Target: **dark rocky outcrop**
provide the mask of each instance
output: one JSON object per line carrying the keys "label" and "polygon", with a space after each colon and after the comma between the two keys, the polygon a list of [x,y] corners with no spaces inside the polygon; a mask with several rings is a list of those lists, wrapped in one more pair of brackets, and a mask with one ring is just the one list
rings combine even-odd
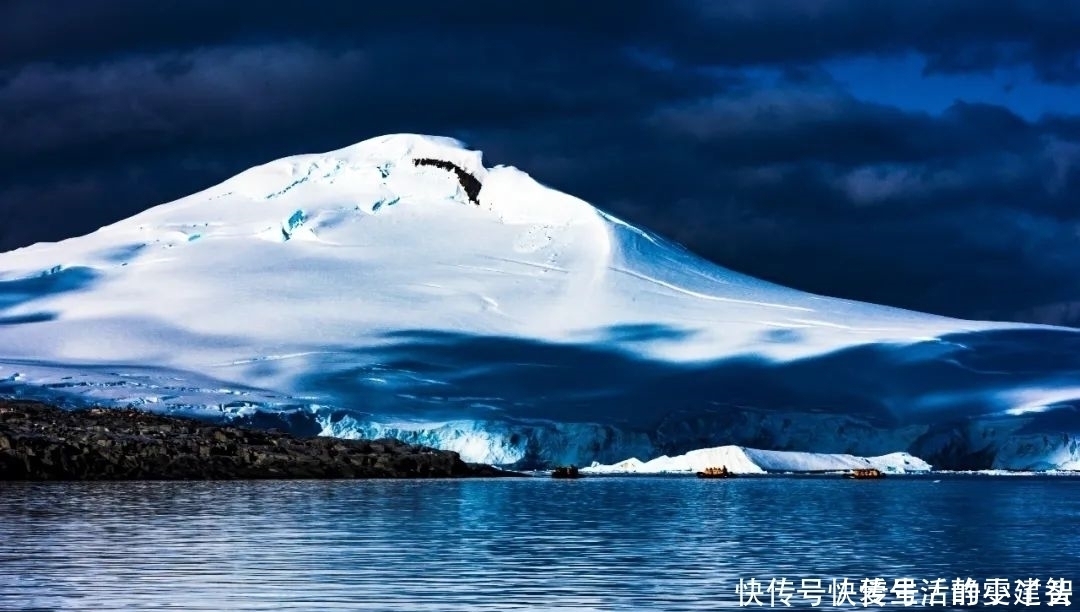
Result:
{"label": "dark rocky outcrop", "polygon": [[0,400],[0,480],[140,480],[370,478],[423,478],[501,476],[514,474],[483,465],[467,464],[455,453],[388,439],[367,441],[317,437],[298,438],[278,431],[219,426],[192,419],[168,417],[130,409],[91,408],[69,411],[34,402]]}
{"label": "dark rocky outcrop", "polygon": [[431,166],[447,170],[452,171],[456,174],[460,184],[466,193],[470,201],[479,206],[478,196],[483,184],[473,175],[454,163],[442,160],[430,158],[419,158],[414,160],[414,165],[419,166]]}

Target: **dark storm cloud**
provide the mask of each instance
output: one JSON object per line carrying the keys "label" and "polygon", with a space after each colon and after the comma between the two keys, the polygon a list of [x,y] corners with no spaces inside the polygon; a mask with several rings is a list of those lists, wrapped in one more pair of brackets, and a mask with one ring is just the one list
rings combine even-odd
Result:
{"label": "dark storm cloud", "polygon": [[1023,68],[1044,81],[1076,83],[1080,5],[1067,2],[775,2],[768,0],[717,2],[413,2],[403,4],[325,1],[319,4],[144,0],[14,0],[0,5],[0,249],[79,234],[218,182],[247,167],[286,155],[334,149],[382,133],[405,131],[455,135],[484,150],[489,162],[513,163],[552,185],[675,238],[722,265],[808,290],[956,315],[1002,317],[1045,304],[1080,300],[1077,275],[1080,181],[1080,120],[1069,114],[1027,120],[1006,108],[968,101],[935,115],[854,98],[820,64],[835,58],[919,54],[928,72],[949,74]]}
{"label": "dark storm cloud", "polygon": [[328,0],[309,7],[286,2],[220,2],[213,0],[103,0],[91,3],[80,0],[13,0],[0,7],[0,61],[6,64],[36,61],[84,61],[87,56],[216,44],[237,39],[309,38],[325,41],[355,40],[367,34],[433,28],[486,37],[528,28],[578,37],[632,42],[705,63],[731,65],[806,63],[843,55],[916,51],[927,55],[929,72],[983,71],[1005,66],[1028,65],[1048,81],[1080,79],[1078,26],[1080,22],[1080,5],[1066,0],[997,1],[883,0],[730,0],[682,0],[664,3],[630,0],[615,3],[556,0],[519,3],[485,0],[462,3],[416,0],[406,5]]}
{"label": "dark storm cloud", "polygon": [[338,145],[370,134],[372,129],[386,131],[394,128],[427,130],[527,122],[552,116],[643,111],[664,100],[700,94],[715,88],[717,80],[691,73],[654,70],[628,58],[623,49],[601,46],[590,40],[566,40],[555,46],[539,33],[521,32],[508,37],[481,38],[444,36],[434,44],[428,34],[373,35],[355,49],[289,42],[204,47],[151,54],[131,54],[99,64],[62,65],[35,62],[15,72],[0,87],[0,119],[7,135],[0,145],[0,160],[17,157],[27,162],[59,153],[98,156],[103,150],[129,152],[190,146],[221,145],[243,138],[249,148],[270,141],[293,147]]}
{"label": "dark storm cloud", "polygon": [[1075,81],[1080,79],[1080,41],[1075,34],[1080,20],[1080,5],[1066,0],[1022,2],[971,0],[909,0],[901,3],[888,0],[812,0],[791,3],[783,0],[740,0],[732,3],[698,0],[693,3],[701,16],[700,22],[672,44],[685,53],[734,66],[765,63],[811,62],[843,55],[878,54],[915,51],[928,57],[927,72],[955,73],[987,71],[1006,66],[1030,66],[1041,78],[1052,81]]}

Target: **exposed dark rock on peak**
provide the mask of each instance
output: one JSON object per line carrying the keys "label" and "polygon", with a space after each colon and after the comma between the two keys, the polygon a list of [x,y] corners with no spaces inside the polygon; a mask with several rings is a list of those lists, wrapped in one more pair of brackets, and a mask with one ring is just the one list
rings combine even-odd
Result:
{"label": "exposed dark rock on peak", "polygon": [[146,480],[310,478],[422,478],[496,476],[514,474],[483,465],[467,464],[455,453],[388,439],[369,441],[320,437],[298,438],[281,432],[214,425],[193,419],[168,417],[135,410],[98,408],[69,411],[34,402],[0,400],[0,480]]}
{"label": "exposed dark rock on peak", "polygon": [[473,175],[454,163],[442,160],[431,158],[419,158],[413,160],[414,165],[419,166],[423,165],[436,167],[455,172],[462,187],[470,200],[475,204],[479,205],[478,196],[483,184]]}

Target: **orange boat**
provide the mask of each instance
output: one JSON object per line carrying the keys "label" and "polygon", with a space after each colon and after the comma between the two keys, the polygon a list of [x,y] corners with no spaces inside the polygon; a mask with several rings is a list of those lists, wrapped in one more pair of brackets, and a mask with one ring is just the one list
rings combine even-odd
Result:
{"label": "orange boat", "polygon": [[696,472],[698,478],[730,478],[734,477],[734,473],[730,472],[724,465],[720,467],[708,467],[703,471]]}
{"label": "orange boat", "polygon": [[885,477],[885,474],[876,468],[865,468],[863,469],[855,469],[845,475],[846,478],[853,479],[880,479]]}

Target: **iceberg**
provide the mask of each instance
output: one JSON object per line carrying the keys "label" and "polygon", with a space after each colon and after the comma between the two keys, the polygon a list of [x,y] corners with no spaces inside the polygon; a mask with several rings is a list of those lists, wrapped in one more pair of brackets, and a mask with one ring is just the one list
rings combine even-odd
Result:
{"label": "iceberg", "polygon": [[886,473],[910,473],[927,472],[932,469],[930,464],[905,452],[898,452],[876,457],[859,457],[847,454],[831,454],[800,452],[770,451],[730,445],[718,447],[699,449],[674,457],[663,456],[644,462],[633,457],[610,465],[603,465],[597,462],[581,470],[586,473],[605,474],[639,474],[692,473],[701,471],[709,467],[725,467],[735,474],[755,474],[774,473],[844,471],[855,469],[875,468]]}

